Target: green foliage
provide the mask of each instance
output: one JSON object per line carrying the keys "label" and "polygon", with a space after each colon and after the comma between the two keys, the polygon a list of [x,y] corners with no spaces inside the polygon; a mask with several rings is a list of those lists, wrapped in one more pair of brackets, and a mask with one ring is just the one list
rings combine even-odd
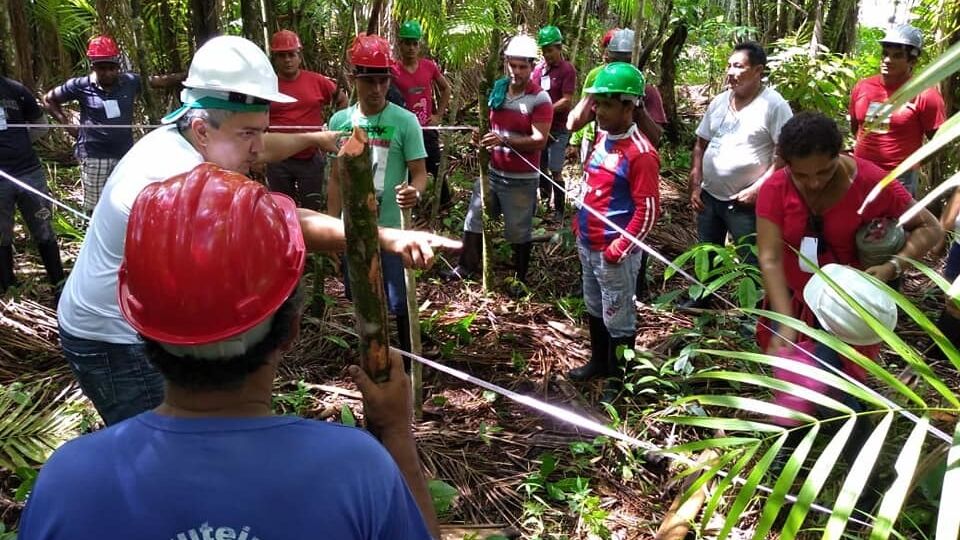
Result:
{"label": "green foliage", "polygon": [[[743,254],[747,249],[756,254],[756,247],[748,244],[740,245],[730,244],[723,246],[707,243],[702,243],[694,246],[676,258],[673,262],[677,267],[682,267],[692,261],[695,278],[702,284],[692,284],[687,289],[689,296],[694,299],[705,298],[727,286],[736,291],[737,299],[741,307],[752,308],[758,304],[761,298],[762,279],[759,269],[754,265],[743,262]],[[678,272],[670,266],[664,273],[664,281],[670,280]]]}
{"label": "green foliage", "polygon": [[296,383],[296,389],[290,392],[278,392],[273,395],[272,404],[273,412],[281,414],[287,414],[297,416],[305,416],[311,407],[312,396],[304,380],[298,380]]}
{"label": "green foliage", "polygon": [[[548,451],[539,457],[540,465],[538,471],[531,473],[520,485],[527,498],[524,504],[523,524],[528,531],[537,535],[543,533],[546,528],[543,519],[554,503],[565,503],[569,512],[576,516],[588,533],[603,538],[610,538],[610,532],[605,523],[608,513],[601,506],[600,498],[594,494],[590,484],[590,479],[581,475],[581,469],[577,466],[561,468],[557,457]],[[596,450],[577,447],[581,453]],[[550,479],[557,476],[561,478],[554,480]]]}
{"label": "green foliage", "polygon": [[69,387],[59,390],[44,383],[25,384],[16,383],[6,386],[0,385],[0,453],[0,467],[11,471],[41,465],[57,447],[78,435],[82,419],[79,390]]}
{"label": "green foliage", "polygon": [[795,35],[776,41],[771,48],[775,52],[769,56],[768,63],[770,81],[781,95],[790,103],[794,111],[812,110],[819,111],[831,117],[841,126],[847,126],[846,115],[850,92],[857,79],[856,67],[860,62],[844,55],[831,53],[826,47],[820,46],[817,54],[813,57],[809,53],[809,44],[801,42],[799,36]]}
{"label": "green foliage", "polygon": [[3,523],[0,523],[0,540],[16,540],[17,535],[16,531],[10,530],[8,531]]}
{"label": "green foliage", "polygon": [[348,405],[344,404],[341,408],[340,415],[341,424],[352,427],[357,427],[357,422],[355,417],[353,414],[351,409]]}
{"label": "green foliage", "polygon": [[735,44],[745,39],[753,33],[754,28],[732,24],[722,13],[716,13],[718,5],[704,2],[694,2],[686,5],[678,5],[676,9],[688,26],[689,30],[688,44],[681,53],[677,63],[677,79],[691,85],[704,84],[710,85],[715,89],[719,88],[724,79],[728,59]]}
{"label": "green foliage", "polygon": [[455,499],[460,495],[457,489],[444,481],[436,479],[432,479],[428,481],[428,488],[436,513],[441,516],[449,512],[453,506]]}

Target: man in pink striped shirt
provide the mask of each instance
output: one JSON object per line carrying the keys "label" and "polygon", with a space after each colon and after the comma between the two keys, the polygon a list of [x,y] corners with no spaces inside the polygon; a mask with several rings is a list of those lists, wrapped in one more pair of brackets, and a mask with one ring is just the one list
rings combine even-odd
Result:
{"label": "man in pink striped shirt", "polygon": [[[525,284],[532,248],[532,220],[536,207],[539,173],[533,164],[540,163],[540,153],[547,143],[553,114],[553,106],[549,95],[530,78],[539,48],[531,36],[519,35],[511,39],[504,52],[508,76],[496,81],[488,99],[490,108],[490,131],[481,138],[480,144],[489,150],[491,158],[489,168],[492,206],[490,211],[494,218],[503,214],[505,239],[512,245],[515,279],[510,288],[511,294],[518,296],[526,292]],[[478,181],[474,187],[471,201],[464,225],[464,246],[458,265],[448,276],[459,280],[475,276],[480,270],[482,251],[482,225],[483,205]]]}

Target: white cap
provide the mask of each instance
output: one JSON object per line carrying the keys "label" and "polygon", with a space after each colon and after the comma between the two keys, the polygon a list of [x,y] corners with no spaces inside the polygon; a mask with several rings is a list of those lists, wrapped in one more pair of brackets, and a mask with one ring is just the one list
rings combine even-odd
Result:
{"label": "white cap", "polygon": [[[823,329],[847,343],[854,345],[870,345],[878,343],[882,340],[860,316],[820,274],[816,274],[809,281],[802,292],[804,301],[814,314]],[[897,306],[893,299],[881,290],[864,275],[855,269],[840,264],[828,264],[821,268],[822,272],[839,286],[855,301],[889,330],[894,330],[897,322]]]}
{"label": "white cap", "polygon": [[539,55],[539,48],[535,40],[530,36],[524,34],[520,34],[512,38],[508,43],[503,55],[507,57],[524,58],[537,58]]}

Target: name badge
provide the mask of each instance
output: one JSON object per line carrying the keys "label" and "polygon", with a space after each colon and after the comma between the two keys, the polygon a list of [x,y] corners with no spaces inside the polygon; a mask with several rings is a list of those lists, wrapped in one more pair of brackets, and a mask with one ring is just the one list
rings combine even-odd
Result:
{"label": "name badge", "polygon": [[551,81],[549,76],[542,76],[540,79],[540,84],[541,88],[545,91],[549,91],[551,88]]}
{"label": "name badge", "polygon": [[521,103],[520,102],[519,107],[521,114],[526,115],[528,114],[528,108],[526,104],[525,103]]}
{"label": "name badge", "polygon": [[799,267],[801,271],[808,273],[814,273],[819,266],[818,255],[818,245],[819,239],[807,236],[802,239],[800,248]]}
{"label": "name badge", "polygon": [[0,105],[0,131],[4,131],[8,129],[7,123],[6,110]]}
{"label": "name badge", "polygon": [[117,100],[103,100],[105,112],[108,119],[119,118],[121,114]]}

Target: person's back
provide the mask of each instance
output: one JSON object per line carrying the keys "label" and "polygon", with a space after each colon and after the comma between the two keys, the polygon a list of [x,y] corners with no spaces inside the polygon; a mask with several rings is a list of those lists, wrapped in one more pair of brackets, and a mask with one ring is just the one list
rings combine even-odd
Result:
{"label": "person's back", "polygon": [[229,538],[236,539],[301,538],[313,535],[336,539],[429,538],[415,503],[389,454],[368,434],[356,428],[286,416],[247,418],[178,418],[147,412],[104,430],[69,442],[50,459],[38,478],[35,493],[23,515],[19,535],[20,540],[88,539],[119,538],[139,531],[159,538],[184,539]]}

